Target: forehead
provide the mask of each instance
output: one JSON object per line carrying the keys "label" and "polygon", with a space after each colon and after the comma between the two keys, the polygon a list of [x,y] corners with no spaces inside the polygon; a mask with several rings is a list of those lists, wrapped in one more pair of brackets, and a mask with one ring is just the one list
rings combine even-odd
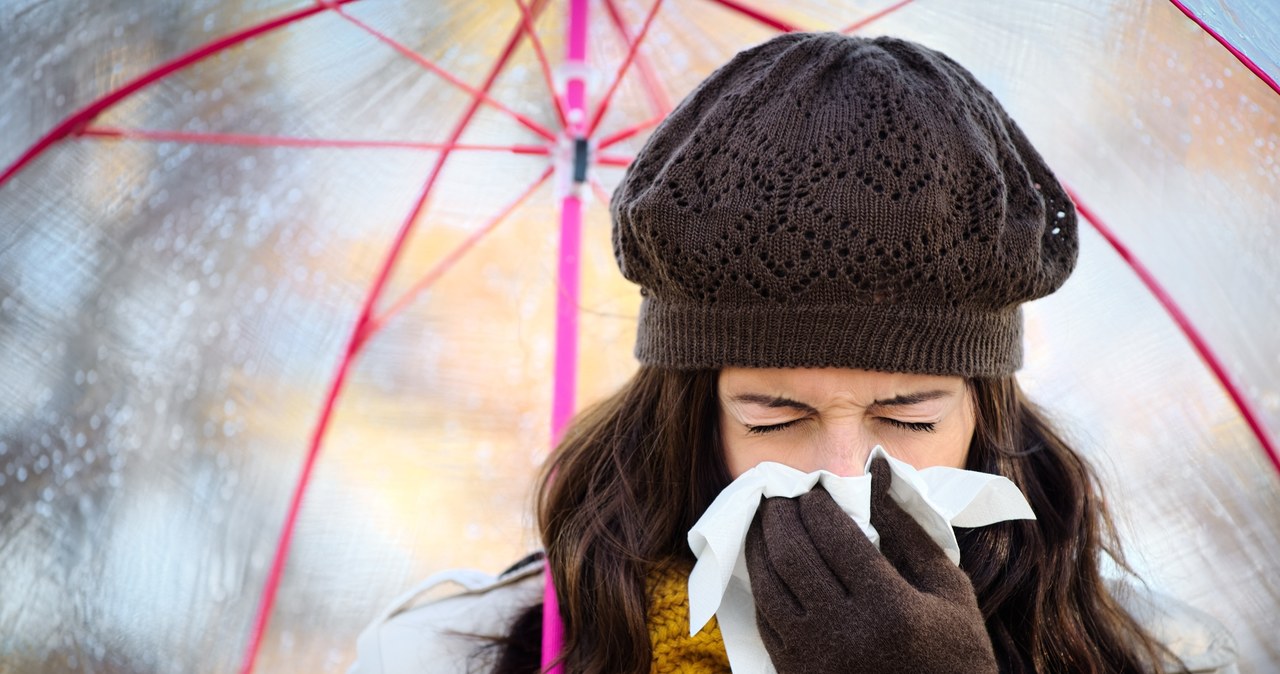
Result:
{"label": "forehead", "polygon": [[845,368],[746,368],[732,367],[721,369],[719,377],[719,389],[722,396],[748,392],[772,394],[790,394],[803,397],[818,397],[837,394],[867,395],[877,397],[907,393],[928,389],[959,391],[964,383],[963,377],[877,371]]}

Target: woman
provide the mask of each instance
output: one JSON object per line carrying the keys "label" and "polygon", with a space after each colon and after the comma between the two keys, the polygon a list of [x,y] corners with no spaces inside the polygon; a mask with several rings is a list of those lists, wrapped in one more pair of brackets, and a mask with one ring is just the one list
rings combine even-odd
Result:
{"label": "woman", "polygon": [[[624,276],[640,286],[643,298],[635,353],[642,367],[620,391],[579,414],[541,474],[537,515],[566,630],[562,661],[569,672],[728,671],[716,622],[689,638],[685,585],[693,561],[686,534],[726,484],[763,460],[806,470],[859,475],[873,445],[919,468],[942,465],[1003,475],[1020,487],[1038,517],[959,532],[962,572],[936,563],[940,551],[884,496],[887,479],[873,479],[873,522],[882,533],[881,555],[846,518],[834,517],[825,492],[765,501],[747,540],[756,618],[777,671],[1050,672],[1233,671],[1233,646],[1222,628],[1198,611],[1101,577],[1103,553],[1124,565],[1092,471],[1021,392],[1014,374],[1021,364],[1021,304],[1058,289],[1074,268],[1078,249],[1075,208],[1036,150],[986,89],[950,58],[909,41],[825,33],[788,33],[741,52],[702,82],[652,134],[611,199],[615,257]],[[398,618],[399,641],[380,620],[362,637],[359,671],[538,671],[541,625],[539,560]],[[826,572],[890,598],[867,602],[811,580]],[[486,647],[460,634],[497,637]],[[813,562],[800,574],[791,562]]]}

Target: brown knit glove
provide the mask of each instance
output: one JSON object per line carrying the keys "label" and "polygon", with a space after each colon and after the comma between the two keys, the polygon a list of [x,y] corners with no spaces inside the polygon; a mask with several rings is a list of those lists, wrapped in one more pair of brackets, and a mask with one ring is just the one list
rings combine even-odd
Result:
{"label": "brown knit glove", "polygon": [[880,552],[820,485],[798,498],[765,498],[747,534],[746,556],[761,637],[779,674],[816,674],[864,672],[918,674],[993,674],[999,671],[970,579],[887,493],[892,477],[887,460],[879,456],[872,464],[871,521],[881,536]]}

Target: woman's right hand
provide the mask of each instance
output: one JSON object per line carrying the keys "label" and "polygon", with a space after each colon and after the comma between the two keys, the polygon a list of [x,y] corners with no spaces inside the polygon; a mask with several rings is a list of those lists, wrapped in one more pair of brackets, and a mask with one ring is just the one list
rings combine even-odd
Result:
{"label": "woman's right hand", "polygon": [[765,498],[747,534],[746,555],[760,634],[779,674],[816,674],[858,672],[928,674],[994,674],[999,671],[970,579],[888,494],[892,476],[887,460],[879,456],[872,464],[871,522],[881,536],[879,551],[820,485],[797,498]]}

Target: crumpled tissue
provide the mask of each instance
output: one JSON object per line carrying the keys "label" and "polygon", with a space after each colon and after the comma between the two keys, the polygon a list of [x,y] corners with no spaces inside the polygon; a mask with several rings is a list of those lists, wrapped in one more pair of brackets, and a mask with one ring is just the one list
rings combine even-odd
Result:
{"label": "crumpled tissue", "polygon": [[870,522],[870,462],[879,455],[888,459],[893,477],[890,494],[922,527],[955,564],[959,564],[959,546],[952,527],[978,527],[1012,519],[1036,519],[1032,509],[1019,489],[1007,477],[947,467],[931,467],[920,470],[889,455],[879,444],[868,455],[865,472],[862,476],[843,477],[824,470],[806,473],[776,462],[764,462],[746,471],[721,492],[690,531],[687,539],[697,559],[689,578],[690,634],[697,634],[713,615],[717,617],[732,670],[736,673],[772,674],[776,673],[758,632],[745,557],[745,538],[763,497],[796,497],[821,484],[878,548],[879,536]]}

